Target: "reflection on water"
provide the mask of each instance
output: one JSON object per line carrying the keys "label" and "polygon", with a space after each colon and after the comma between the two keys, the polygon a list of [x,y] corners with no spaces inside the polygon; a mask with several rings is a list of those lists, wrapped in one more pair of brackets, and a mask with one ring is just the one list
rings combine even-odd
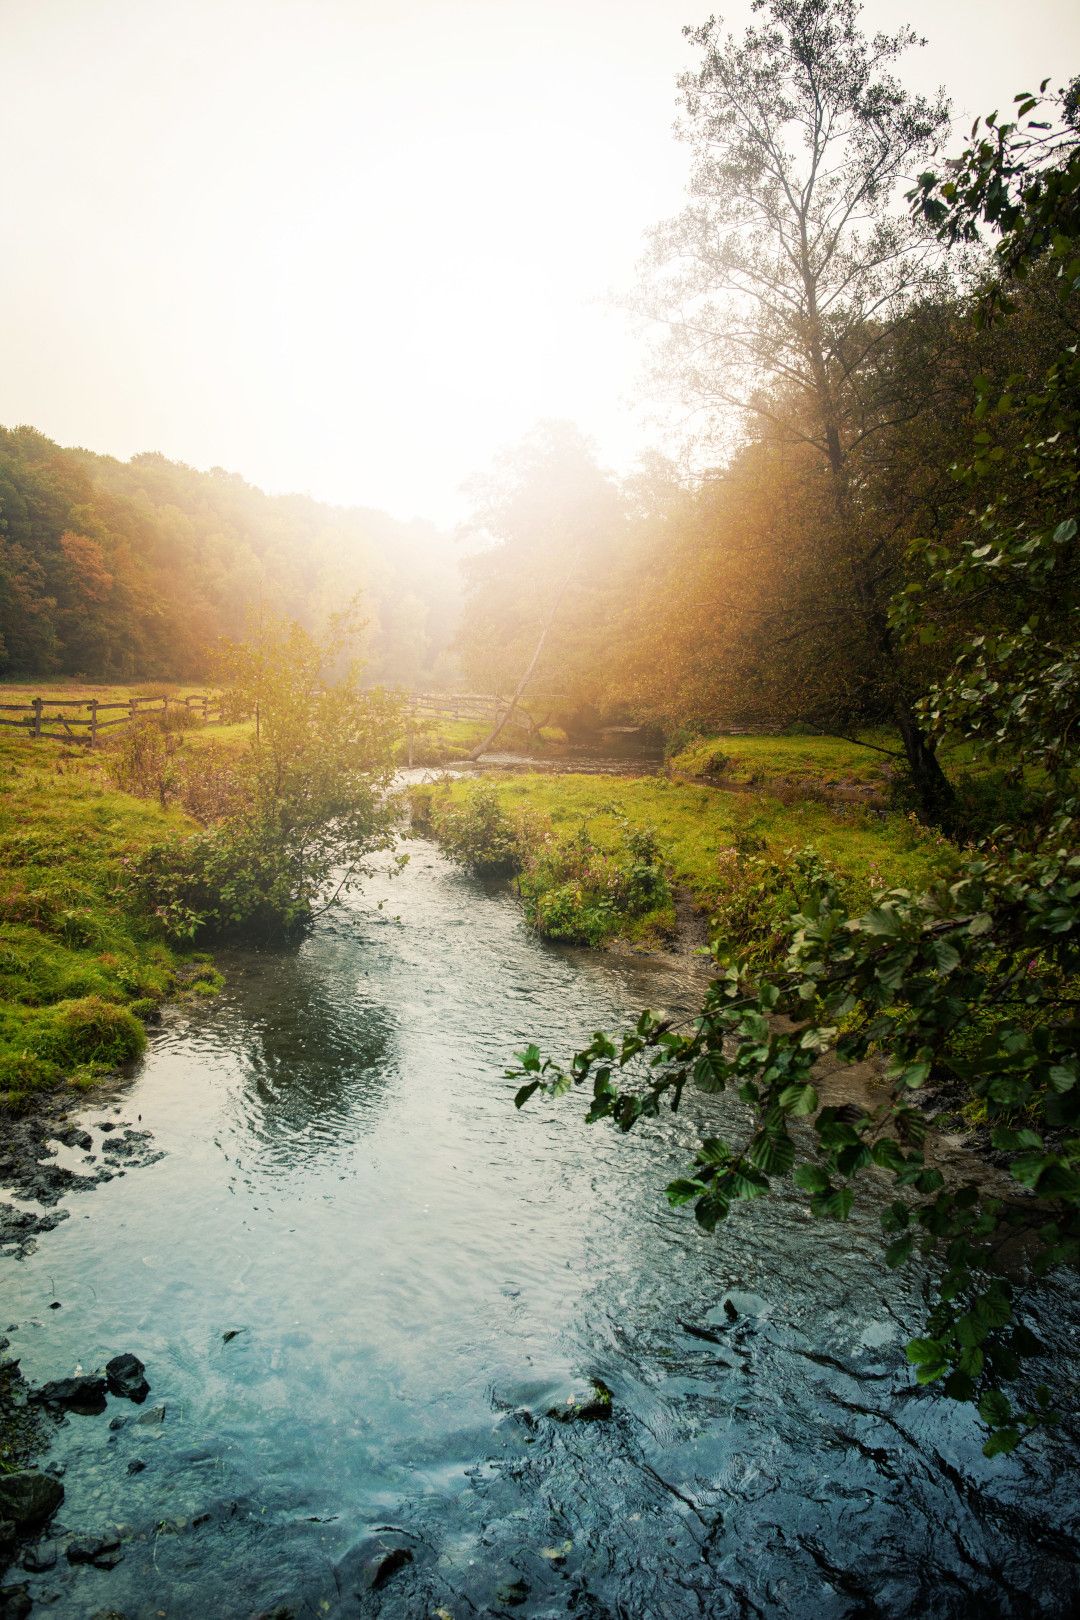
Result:
{"label": "reflection on water", "polygon": [[236,954],[229,964],[229,988],[220,1017],[213,1020],[212,1045],[229,1045],[241,1058],[242,1083],[233,1094],[240,1116],[239,1131],[259,1144],[261,1168],[287,1174],[299,1161],[344,1147],[365,1131],[367,1118],[397,1067],[394,1013],[366,997],[363,970],[357,971],[355,938],[335,953],[330,939],[317,959],[302,947],[279,953]]}
{"label": "reflection on water", "polygon": [[[175,1020],[158,1040],[123,1109],[152,1129],[165,1159],[103,1186],[5,1278],[13,1345],[31,1379],[46,1379],[130,1349],[145,1359],[153,1389],[147,1412],[113,1403],[126,1424],[76,1417],[62,1430],[56,1454],[67,1467],[62,1526],[84,1534],[120,1525],[124,1560],[112,1573],[65,1565],[28,1579],[43,1611],[70,1620],[110,1607],[129,1617],[252,1616],[285,1605],[295,1616],[527,1614],[629,1617],[1067,1614],[1072,1596],[1075,1510],[1067,1434],[988,1463],[971,1412],[914,1391],[900,1351],[922,1308],[920,1278],[882,1278],[873,1200],[844,1228],[813,1223],[790,1197],[737,1211],[714,1240],[663,1206],[661,1190],[694,1133],[681,1117],[621,1140],[564,1102],[514,1111],[506,1057],[530,1037],[559,1048],[645,1003],[677,1005],[692,994],[680,968],[554,949],[526,935],[512,900],[485,892],[418,841],[403,877],[382,877],[293,951],[234,956],[223,1001]],[[545,1413],[596,1375],[615,1392],[612,1420],[588,1425],[554,1423]],[[364,1585],[373,1532],[385,1525],[413,1557],[377,1592]],[[1075,1305],[1048,1288],[1038,1330],[1062,1363],[1073,1347]],[[738,1131],[740,1104],[705,1100],[719,1132]]]}

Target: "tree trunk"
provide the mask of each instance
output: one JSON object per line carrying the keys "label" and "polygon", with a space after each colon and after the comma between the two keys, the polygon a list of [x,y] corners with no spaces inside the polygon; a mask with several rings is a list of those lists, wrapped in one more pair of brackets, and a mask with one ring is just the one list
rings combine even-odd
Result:
{"label": "tree trunk", "polygon": [[927,819],[937,825],[948,825],[955,800],[954,791],[909,704],[900,698],[896,703],[894,712],[920,808]]}
{"label": "tree trunk", "polygon": [[570,583],[573,571],[571,568],[560,587],[544,624],[529,662],[517,685],[508,705],[493,729],[468,755],[469,761],[475,761],[492,746],[508,723],[522,698],[535,669],[548,636]]}

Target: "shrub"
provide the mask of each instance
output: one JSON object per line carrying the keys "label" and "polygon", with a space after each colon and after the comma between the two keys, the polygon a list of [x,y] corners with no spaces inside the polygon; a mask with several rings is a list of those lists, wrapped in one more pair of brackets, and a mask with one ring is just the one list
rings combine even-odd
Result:
{"label": "shrub", "polygon": [[650,828],[635,830],[624,829],[622,847],[611,850],[596,845],[585,822],[570,840],[560,840],[551,828],[535,822],[523,842],[524,858],[518,885],[527,919],[545,938],[596,946],[617,933],[627,921],[639,920],[671,906],[671,891],[660,860],[656,833]]}
{"label": "shrub", "polygon": [[143,716],[122,730],[105,752],[105,767],[110,780],[121,790],[139,797],[156,799],[164,809],[178,786],[180,774],[176,756],[181,741],[150,716]]}
{"label": "shrub", "polygon": [[95,994],[77,1000],[60,1003],[42,1012],[30,1037],[35,1056],[66,1069],[89,1063],[112,1068],[140,1056],[146,1047],[146,1034],[143,1026],[127,1007],[108,1002]]}
{"label": "shrub", "polygon": [[429,795],[425,813],[442,847],[451,859],[481,877],[508,877],[521,870],[522,854],[515,824],[503,809],[492,786],[486,782],[475,785],[461,803],[437,803]]}
{"label": "shrub", "polygon": [[245,773],[243,757],[238,758],[235,752],[214,744],[200,746],[196,754],[189,753],[180,760],[176,791],[183,808],[204,826],[238,813],[250,800],[250,785]]}
{"label": "shrub", "polygon": [[747,965],[758,968],[782,962],[789,948],[791,914],[805,910],[824,890],[850,901],[852,882],[822,858],[813,848],[787,849],[779,856],[747,851],[736,846],[717,856],[722,888],[711,923],[717,943],[737,950]]}

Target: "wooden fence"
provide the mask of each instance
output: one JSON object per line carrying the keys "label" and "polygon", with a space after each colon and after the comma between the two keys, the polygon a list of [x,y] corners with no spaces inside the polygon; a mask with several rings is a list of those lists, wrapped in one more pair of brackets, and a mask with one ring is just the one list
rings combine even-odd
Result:
{"label": "wooden fence", "polygon": [[[113,728],[127,726],[142,717],[186,711],[204,721],[221,717],[221,698],[219,694],[194,694],[187,696],[134,697],[124,701],[103,702],[91,697],[37,698],[21,703],[0,703],[0,726],[19,730],[35,740],[46,738],[95,746],[102,734]],[[510,700],[495,695],[445,692],[420,692],[407,695],[404,703],[408,713],[418,721],[434,719],[494,723],[508,710]]]}
{"label": "wooden fence", "polygon": [[461,721],[493,719],[508,706],[508,700],[493,695],[450,693],[413,693],[406,698],[406,705],[410,712],[420,718],[437,718]]}
{"label": "wooden fence", "polygon": [[[0,726],[16,728],[35,740],[46,738],[95,746],[101,734],[111,729],[130,725],[136,720],[153,715],[169,716],[185,712],[204,721],[221,716],[221,700],[219,695],[193,694],[188,696],[134,697],[125,701],[102,702],[94,698],[34,698],[28,703],[0,703]],[[101,718],[111,714],[114,718]]]}

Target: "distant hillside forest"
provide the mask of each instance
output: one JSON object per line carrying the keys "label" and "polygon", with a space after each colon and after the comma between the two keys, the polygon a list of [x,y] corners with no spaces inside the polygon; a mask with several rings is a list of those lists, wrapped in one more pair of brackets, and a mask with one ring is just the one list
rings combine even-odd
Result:
{"label": "distant hillside forest", "polygon": [[420,521],[401,523],[376,510],[333,507],[302,495],[270,496],[221,468],[200,472],[155,453],[138,454],[129,461],[61,447],[30,427],[0,428],[0,675],[184,679],[203,677],[219,638],[240,636],[251,613],[263,607],[317,626],[359,592],[367,672],[373,681],[411,686],[447,679],[460,602],[459,570],[453,547],[433,526]]}

